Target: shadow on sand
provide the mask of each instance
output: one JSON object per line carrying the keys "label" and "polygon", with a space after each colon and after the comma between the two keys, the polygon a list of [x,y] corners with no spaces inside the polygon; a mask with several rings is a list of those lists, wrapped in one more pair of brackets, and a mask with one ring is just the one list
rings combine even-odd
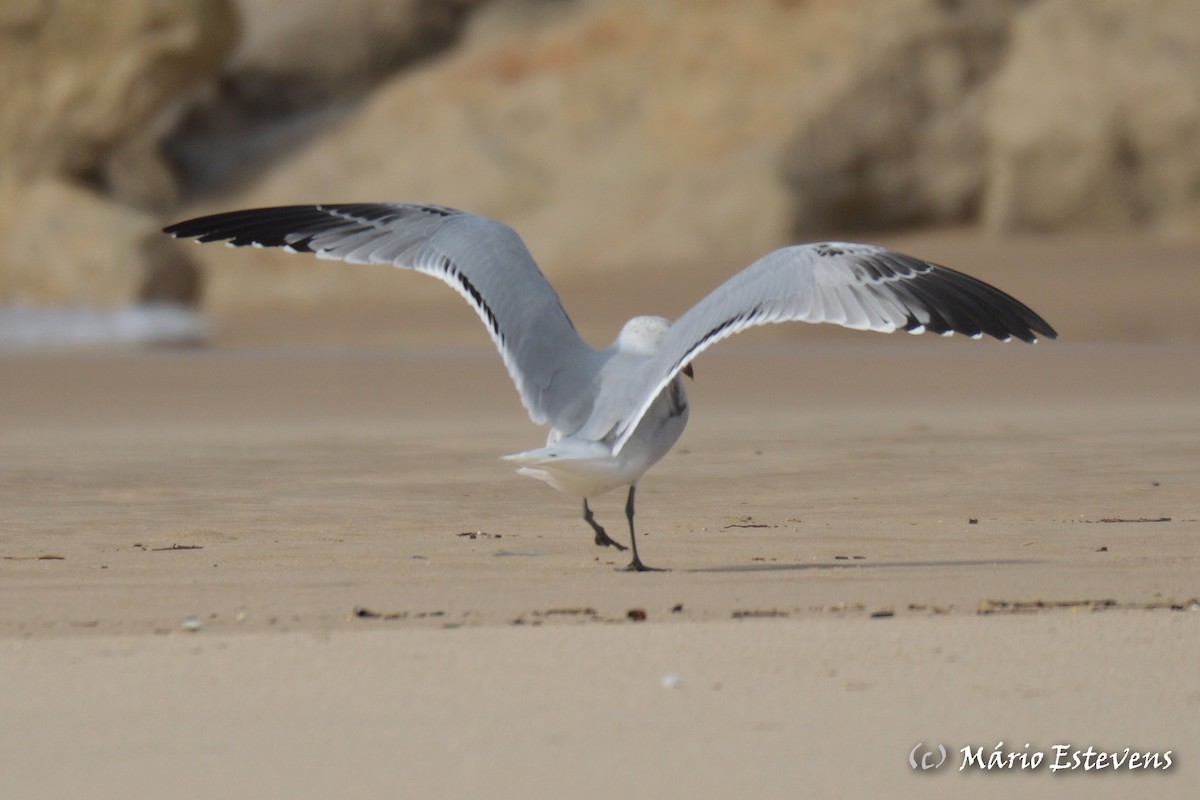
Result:
{"label": "shadow on sand", "polygon": [[871,562],[863,560],[850,560],[831,563],[777,563],[711,567],[683,570],[692,573],[721,573],[824,570],[843,569],[897,569],[963,567],[1001,567],[1030,565],[1049,562],[1032,559],[978,559],[970,560],[900,562]]}

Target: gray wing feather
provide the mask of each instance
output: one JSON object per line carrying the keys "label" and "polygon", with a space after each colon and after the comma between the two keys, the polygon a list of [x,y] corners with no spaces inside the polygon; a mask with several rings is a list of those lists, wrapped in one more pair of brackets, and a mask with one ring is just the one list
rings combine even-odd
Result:
{"label": "gray wing feather", "polygon": [[1057,334],[1039,315],[1007,294],[965,274],[876,246],[830,242],[788,247],[766,255],[724,283],[673,323],[656,355],[643,363],[625,391],[614,394],[603,409],[596,409],[588,428],[607,430],[618,453],[658,395],[694,357],[717,342],[752,326],[789,321],[836,324],[850,328],[886,332],[904,330],[914,334],[929,330],[946,336],[958,331],[976,339],[985,334],[1006,342],[1014,337],[1033,343],[1039,334],[1054,338]]}
{"label": "gray wing feather", "polygon": [[354,263],[392,265],[436,276],[465,298],[479,315],[499,351],[529,415],[535,423],[549,422],[557,429],[575,429],[590,412],[587,391],[601,356],[579,337],[551,286],[544,278],[519,236],[508,225],[487,218],[437,206],[376,203],[278,207],[237,211],[184,221],[163,229],[169,234],[202,242],[223,241],[232,246],[276,247]]}

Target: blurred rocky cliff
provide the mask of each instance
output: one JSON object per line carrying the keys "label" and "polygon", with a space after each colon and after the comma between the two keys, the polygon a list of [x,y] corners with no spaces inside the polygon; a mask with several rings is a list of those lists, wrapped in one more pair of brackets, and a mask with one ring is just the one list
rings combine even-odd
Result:
{"label": "blurred rocky cliff", "polygon": [[381,288],[379,270],[347,270],[267,252],[231,267],[225,249],[183,246],[155,233],[160,224],[193,213],[248,205],[380,199],[439,202],[502,218],[520,231],[551,277],[574,270],[616,270],[752,257],[795,238],[953,224],[980,224],[993,231],[1138,230],[1193,239],[1200,230],[1200,6],[1193,0],[234,0],[9,0],[0,14],[0,303],[109,306],[158,301],[226,308],[355,298]]}

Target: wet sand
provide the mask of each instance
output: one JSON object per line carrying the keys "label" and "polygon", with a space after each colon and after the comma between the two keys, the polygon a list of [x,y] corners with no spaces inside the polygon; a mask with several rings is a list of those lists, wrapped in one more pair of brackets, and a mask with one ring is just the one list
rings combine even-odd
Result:
{"label": "wet sand", "polygon": [[[252,346],[256,335],[234,325],[219,347],[186,351],[101,351],[0,357],[0,797],[174,797],[485,796],[502,797],[1089,796],[1194,797],[1200,748],[1200,345],[1188,339],[1131,344],[1069,339],[1030,347],[927,337],[832,336],[782,328],[734,340],[697,360],[689,431],[638,488],[642,558],[670,572],[627,575],[624,555],[594,547],[575,500],[516,474],[497,457],[541,442],[472,318],[449,315],[444,347],[392,341],[320,348],[301,321],[288,348]],[[1055,744],[1174,753],[1173,769],[1102,775],[1048,771]],[[958,772],[964,746],[994,748],[1002,740],[1007,751],[1048,753],[1039,771]],[[920,742],[949,748],[948,764],[930,774],[913,774],[908,753]],[[622,495],[596,501],[598,519],[623,538]]]}

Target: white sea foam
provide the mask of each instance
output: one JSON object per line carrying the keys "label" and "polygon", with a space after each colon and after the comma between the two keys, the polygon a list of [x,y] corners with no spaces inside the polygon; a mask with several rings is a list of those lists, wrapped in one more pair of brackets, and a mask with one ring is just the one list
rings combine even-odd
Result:
{"label": "white sea foam", "polygon": [[178,305],[153,304],[107,309],[80,307],[41,307],[24,304],[0,304],[0,349],[11,350],[42,347],[99,345],[108,344],[202,344],[210,334],[209,324],[196,310]]}

